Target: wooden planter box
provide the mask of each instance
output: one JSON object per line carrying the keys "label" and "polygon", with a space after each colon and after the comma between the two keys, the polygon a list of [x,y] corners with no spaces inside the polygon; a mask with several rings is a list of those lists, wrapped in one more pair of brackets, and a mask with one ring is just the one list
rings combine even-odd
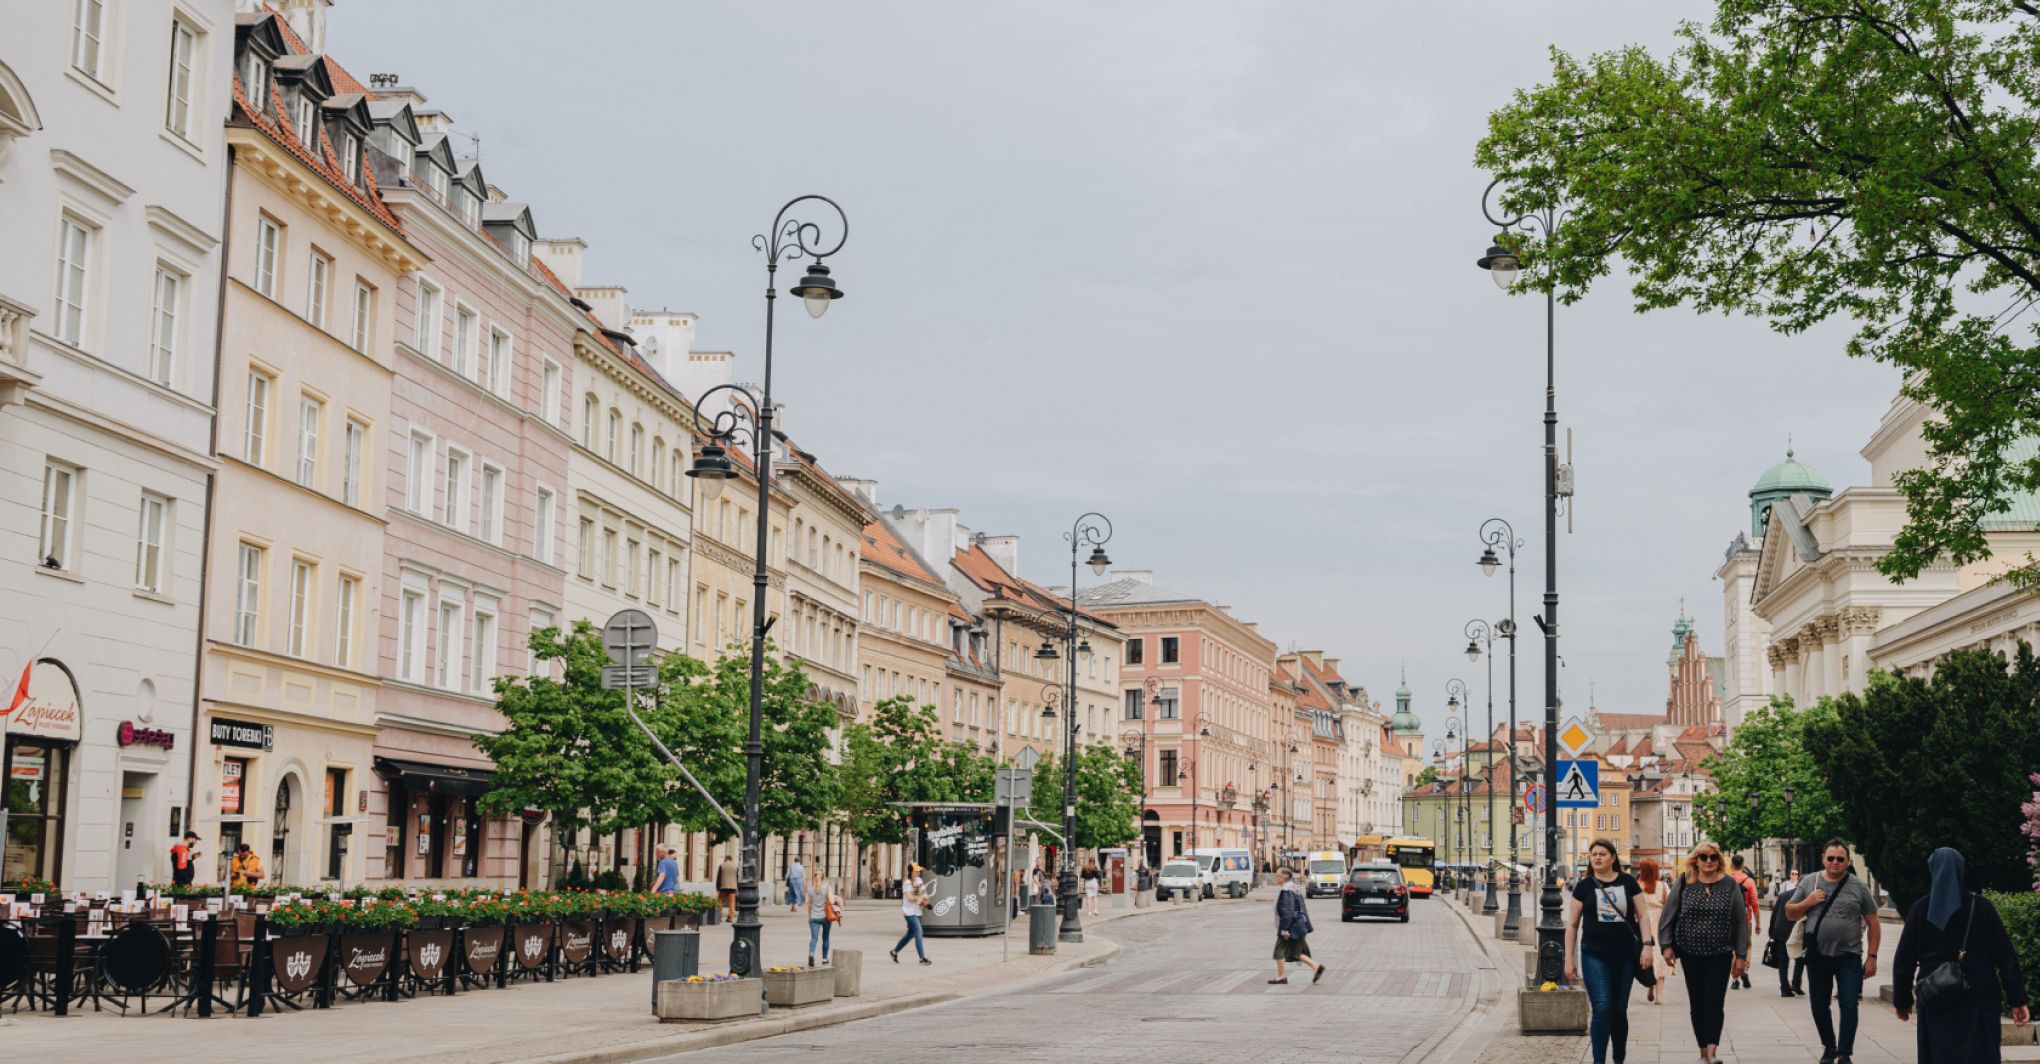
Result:
{"label": "wooden planter box", "polygon": [[753,977],[731,981],[691,983],[684,980],[669,980],[658,983],[655,1013],[660,1022],[691,1022],[735,1019],[758,1015],[760,1011],[761,982]]}
{"label": "wooden planter box", "polygon": [[835,994],[836,974],[833,968],[817,967],[784,972],[763,972],[766,1002],[775,1007],[796,1008],[830,1001]]}

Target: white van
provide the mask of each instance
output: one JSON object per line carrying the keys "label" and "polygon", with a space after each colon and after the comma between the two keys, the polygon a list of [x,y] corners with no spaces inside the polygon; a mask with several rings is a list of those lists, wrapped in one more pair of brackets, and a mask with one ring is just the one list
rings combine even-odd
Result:
{"label": "white van", "polygon": [[1251,853],[1244,849],[1220,848],[1200,848],[1191,850],[1189,855],[1195,859],[1202,874],[1204,896],[1208,898],[1220,893],[1233,898],[1244,897],[1252,891],[1254,870]]}
{"label": "white van", "polygon": [[1348,870],[1348,866],[1344,853],[1337,851],[1320,851],[1309,854],[1303,879],[1306,897],[1331,896],[1336,897],[1341,895]]}
{"label": "white van", "polygon": [[1178,895],[1189,897],[1194,900],[1200,896],[1204,882],[1204,874],[1195,862],[1186,857],[1179,857],[1167,861],[1159,870],[1156,889],[1158,900],[1167,901]]}

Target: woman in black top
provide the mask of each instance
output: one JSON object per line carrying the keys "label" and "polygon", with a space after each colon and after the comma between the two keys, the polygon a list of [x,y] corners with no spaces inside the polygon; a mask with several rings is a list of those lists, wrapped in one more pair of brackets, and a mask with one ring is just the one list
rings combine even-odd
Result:
{"label": "woman in black top", "polygon": [[1669,970],[1684,962],[1687,969],[1690,1023],[1703,1061],[1714,1062],[1724,1022],[1724,1004],[1729,980],[1746,972],[1751,929],[1741,886],[1727,875],[1720,848],[1712,842],[1702,842],[1690,853],[1684,875],[1676,881],[1661,917],[1657,940]]}
{"label": "woman in black top", "polygon": [[1919,1064],[1996,1064],[2000,1059],[1999,1000],[2011,1005],[2014,1023],[2022,1026],[2030,1020],[2030,1004],[2019,963],[1999,913],[1988,899],[1963,891],[1964,857],[1954,849],[1943,847],[1930,854],[1931,891],[1910,907],[1897,948],[1893,973],[1894,1007],[1901,1022],[1909,1019],[1915,1007],[1915,980],[1958,956],[1970,991],[1959,999],[1920,1008],[1917,1042]]}
{"label": "woman in black top", "polygon": [[1638,967],[1650,964],[1650,949],[1640,928],[1636,899],[1644,892],[1636,879],[1622,870],[1613,842],[1597,838],[1589,846],[1590,874],[1580,879],[1570,891],[1575,903],[1566,930],[1567,980],[1584,982],[1592,1008],[1590,1032],[1594,1064],[1607,1064],[1611,1043],[1616,1064],[1625,1061],[1628,1032],[1627,1009],[1631,985]]}

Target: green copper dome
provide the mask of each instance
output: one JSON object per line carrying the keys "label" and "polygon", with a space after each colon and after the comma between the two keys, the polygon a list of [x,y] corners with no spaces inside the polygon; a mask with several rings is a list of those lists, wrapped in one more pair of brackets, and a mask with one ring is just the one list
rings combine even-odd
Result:
{"label": "green copper dome", "polygon": [[1397,708],[1389,723],[1392,730],[1399,735],[1416,735],[1422,732],[1423,724],[1411,709],[1412,694],[1407,685],[1406,667],[1402,675],[1402,681],[1395,694]]}
{"label": "green copper dome", "polygon": [[1785,460],[1765,471],[1750,491],[1750,497],[1768,493],[1811,493],[1825,495],[1831,494],[1831,487],[1824,477],[1811,467],[1796,461],[1789,447]]}

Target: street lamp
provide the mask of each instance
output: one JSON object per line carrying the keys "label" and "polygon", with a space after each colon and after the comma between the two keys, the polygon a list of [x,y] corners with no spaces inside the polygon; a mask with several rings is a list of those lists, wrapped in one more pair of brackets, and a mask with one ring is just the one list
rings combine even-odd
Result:
{"label": "street lamp", "polygon": [[[1114,532],[1110,520],[1103,515],[1092,511],[1079,516],[1065,536],[1070,545],[1071,569],[1065,638],[1068,650],[1066,706],[1070,709],[1065,734],[1063,826],[1064,840],[1061,882],[1063,913],[1058,935],[1059,942],[1083,942],[1075,840],[1077,701],[1077,677],[1080,657],[1093,653],[1087,638],[1080,636],[1078,601],[1078,569],[1080,548],[1090,546],[1087,563],[1095,575],[1102,575],[1112,563],[1103,548]],[[1058,656],[1052,643],[1045,638],[1036,655],[1037,660],[1053,660]]]}
{"label": "street lamp", "polygon": [[[1556,439],[1555,370],[1555,280],[1545,281],[1547,380],[1544,415],[1545,559],[1546,579],[1542,615],[1537,618],[1545,638],[1545,770],[1548,779],[1554,772],[1557,758],[1559,597],[1557,587],[1556,521],[1561,485]],[[1565,983],[1564,928],[1555,862],[1556,852],[1556,818],[1547,816],[1547,874],[1539,905],[1537,983]],[[1530,233],[1541,231],[1547,242],[1558,235],[1562,212],[1552,208],[1499,219],[1490,207],[1489,199],[1500,182],[1497,178],[1482,194],[1482,212],[1490,225]],[[1509,290],[1517,281],[1521,264],[1515,252],[1496,243],[1477,262],[1503,290]],[[1497,562],[1491,547],[1482,557],[1483,569],[1490,572]],[[1571,470],[1566,469],[1564,491],[1571,496]]]}
{"label": "street lamp", "polygon": [[1295,773],[1295,757],[1299,752],[1299,748],[1292,742],[1287,748],[1288,758],[1282,776],[1283,795],[1285,808],[1283,817],[1284,835],[1284,861],[1288,861],[1288,854],[1293,848],[1291,833],[1291,825],[1293,821],[1293,802],[1290,796],[1289,784]]}
{"label": "street lamp", "polygon": [[1491,576],[1501,565],[1495,552],[1497,547],[1503,548],[1508,556],[1509,612],[1497,625],[1495,634],[1507,640],[1509,646],[1508,739],[1507,744],[1511,787],[1509,897],[1507,911],[1504,917],[1504,937],[1513,940],[1520,925],[1521,903],[1521,877],[1519,871],[1519,843],[1514,804],[1522,800],[1522,789],[1518,778],[1516,680],[1515,564],[1516,552],[1523,544],[1506,520],[1496,517],[1481,523],[1479,537],[1485,546],[1478,563],[1484,573]]}
{"label": "street lamp", "polygon": [[1756,875],[1760,881],[1764,874],[1763,843],[1760,820],[1761,810],[1761,795],[1753,790],[1748,797],[1751,814],[1753,833],[1756,839],[1755,846],[1757,870]]}
{"label": "street lamp", "polygon": [[1794,785],[1787,784],[1782,787],[1782,798],[1785,806],[1786,832],[1786,847],[1784,855],[1784,862],[1788,870],[1797,871],[1799,866],[1797,862],[1796,825],[1792,818],[1792,812],[1795,795]]}
{"label": "street lamp", "polygon": [[[705,392],[694,404],[697,431],[703,428],[701,407],[714,393],[727,389],[732,393],[730,407],[715,414],[698,457],[686,474],[701,481],[706,495],[713,499],[737,473],[727,454],[728,445],[741,441],[751,444],[757,484],[757,505],[748,730],[745,746],[746,772],[740,877],[728,970],[740,976],[756,975],[761,946],[761,926],[758,919],[760,799],[763,754],[762,733],[762,687],[767,619],[768,556],[774,408],[771,391],[777,268],[782,259],[810,258],[806,275],[789,291],[802,299],[812,317],[819,317],[843,292],[834,285],[822,260],[840,251],[847,238],[847,217],[835,201],[819,195],[803,195],[781,206],[768,232],[754,236],[753,247],[766,255],[767,274],[763,388],[755,396],[747,386],[724,384]],[[811,202],[828,205],[838,216],[841,232],[833,244],[825,247],[820,225],[787,217],[796,206]]]}

